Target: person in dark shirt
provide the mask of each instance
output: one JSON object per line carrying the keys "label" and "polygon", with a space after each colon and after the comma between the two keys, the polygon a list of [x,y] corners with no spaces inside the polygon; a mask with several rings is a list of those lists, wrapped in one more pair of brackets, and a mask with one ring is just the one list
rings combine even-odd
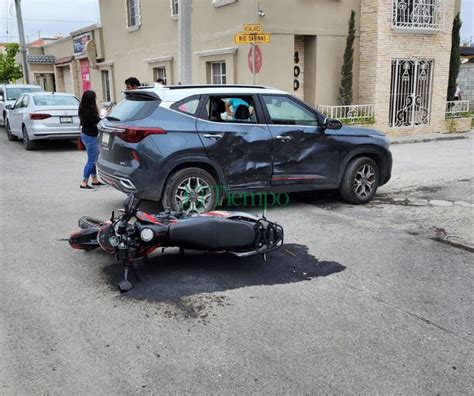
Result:
{"label": "person in dark shirt", "polygon": [[132,90],[137,88],[141,85],[139,80],[137,78],[133,77],[130,77],[125,80],[126,89],[127,91]]}
{"label": "person in dark shirt", "polygon": [[91,177],[93,186],[104,185],[97,179],[96,164],[95,166],[99,154],[98,135],[98,130],[97,125],[100,120],[98,108],[96,102],[96,93],[90,90],[83,93],[78,113],[81,127],[81,133],[80,138],[86,149],[87,155],[87,161],[84,167],[83,174],[83,179],[80,185],[80,189],[94,189],[88,183]]}

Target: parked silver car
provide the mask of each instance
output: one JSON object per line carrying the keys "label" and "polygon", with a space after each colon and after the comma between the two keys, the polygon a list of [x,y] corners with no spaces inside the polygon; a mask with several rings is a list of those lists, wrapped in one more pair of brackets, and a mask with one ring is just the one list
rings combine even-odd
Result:
{"label": "parked silver car", "polygon": [[19,138],[23,139],[24,146],[27,151],[36,148],[37,140],[44,139],[54,140],[63,139],[72,139],[77,138],[80,134],[79,119],[78,115],[79,99],[73,95],[61,93],[28,93],[24,94],[17,100],[13,106],[7,105],[8,112],[6,120],[6,129],[8,140],[14,141]]}
{"label": "parked silver car", "polygon": [[24,93],[39,92],[44,92],[44,90],[41,86],[28,84],[0,84],[0,125],[5,125],[5,121],[7,117],[8,110],[6,108],[7,105],[13,105],[18,98]]}

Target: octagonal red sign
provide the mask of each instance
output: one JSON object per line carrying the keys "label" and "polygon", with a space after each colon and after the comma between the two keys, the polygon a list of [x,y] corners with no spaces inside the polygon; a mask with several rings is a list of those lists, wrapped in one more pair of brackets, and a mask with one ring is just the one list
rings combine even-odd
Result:
{"label": "octagonal red sign", "polygon": [[[262,53],[258,45],[255,45],[255,57],[256,73],[259,73],[261,69],[263,61],[263,58]],[[252,51],[252,48],[250,48],[248,55],[248,66],[251,72],[253,73]]]}

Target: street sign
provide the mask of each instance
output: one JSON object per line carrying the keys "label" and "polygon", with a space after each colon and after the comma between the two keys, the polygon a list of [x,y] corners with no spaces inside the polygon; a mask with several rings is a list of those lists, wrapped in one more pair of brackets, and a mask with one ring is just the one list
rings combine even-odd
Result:
{"label": "street sign", "polygon": [[238,33],[240,34],[235,34],[234,39],[234,40],[236,44],[269,43],[270,41],[270,35],[268,34],[246,33]]}
{"label": "street sign", "polygon": [[[263,58],[262,53],[258,45],[255,45],[255,73],[259,73],[261,69],[263,61]],[[248,54],[248,66],[251,72],[253,73],[254,69],[253,64],[254,61],[253,56],[253,50],[251,47]]]}
{"label": "street sign", "polygon": [[261,33],[262,31],[262,25],[260,24],[245,24],[243,25],[244,29],[244,32],[247,33]]}

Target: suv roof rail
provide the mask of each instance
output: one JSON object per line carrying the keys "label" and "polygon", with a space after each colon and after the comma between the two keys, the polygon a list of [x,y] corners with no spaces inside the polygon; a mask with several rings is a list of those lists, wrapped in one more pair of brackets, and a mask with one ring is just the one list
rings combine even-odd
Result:
{"label": "suv roof rail", "polygon": [[183,89],[204,88],[245,88],[268,89],[268,88],[264,86],[250,85],[227,84],[226,84],[207,84],[203,85],[176,85],[164,86],[164,87],[172,90],[177,89]]}

